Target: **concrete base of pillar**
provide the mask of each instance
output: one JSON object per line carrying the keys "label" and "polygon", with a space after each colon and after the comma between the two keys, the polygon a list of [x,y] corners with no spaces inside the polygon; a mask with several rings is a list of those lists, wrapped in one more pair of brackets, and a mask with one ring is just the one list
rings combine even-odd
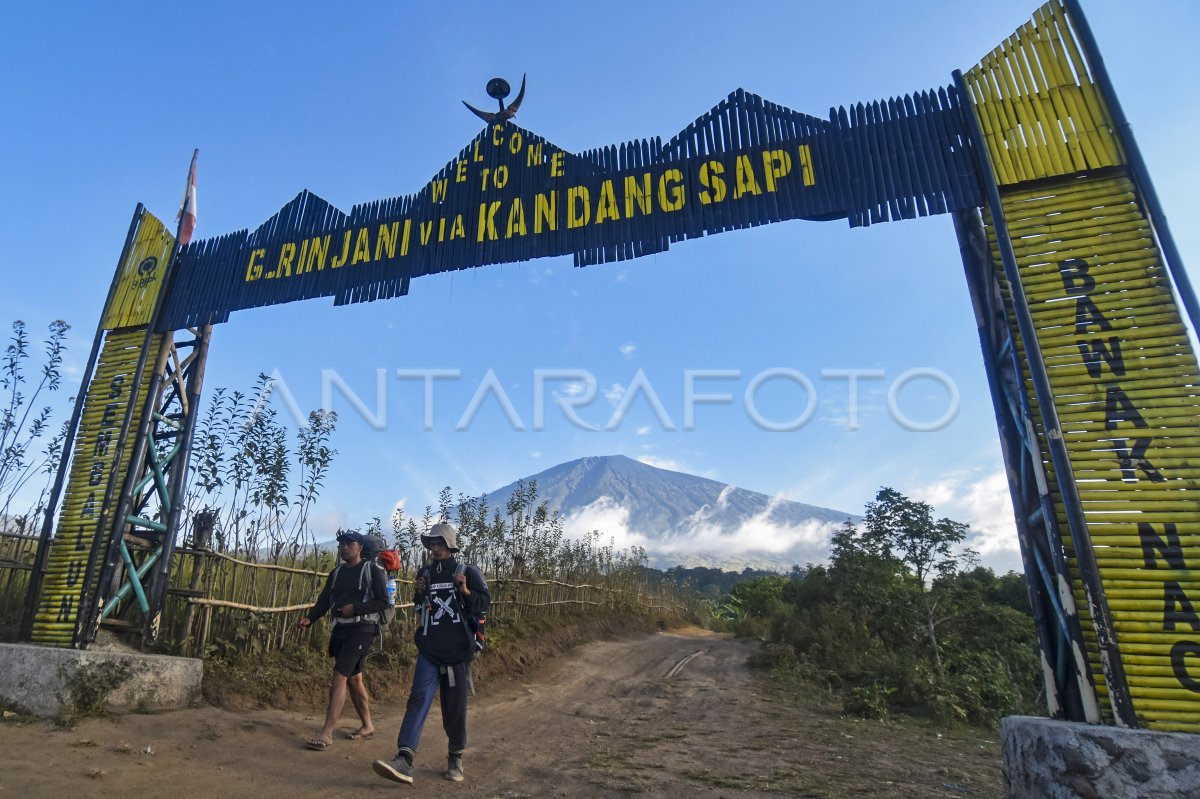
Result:
{"label": "concrete base of pillar", "polygon": [[72,717],[102,710],[155,710],[185,707],[199,700],[203,672],[202,661],[197,659],[116,651],[74,650],[23,644],[0,644],[0,703],[19,712],[40,717]]}
{"label": "concrete base of pillar", "polygon": [[1112,797],[1155,797],[1159,799],[1193,799],[1200,796],[1200,736],[1186,733],[1171,733],[1060,721],[1031,717],[1008,717],[1001,721],[1001,736],[1006,794],[1011,799],[1108,799]]}

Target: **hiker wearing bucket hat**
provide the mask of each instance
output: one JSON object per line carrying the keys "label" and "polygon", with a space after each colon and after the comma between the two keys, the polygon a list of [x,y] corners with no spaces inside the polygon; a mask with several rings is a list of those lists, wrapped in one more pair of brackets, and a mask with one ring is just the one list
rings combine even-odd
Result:
{"label": "hiker wearing bucket hat", "polygon": [[432,551],[433,546],[440,538],[442,543],[448,550],[452,554],[460,551],[457,545],[457,531],[451,524],[445,523],[437,523],[431,528],[429,533],[421,535],[421,541],[424,546]]}
{"label": "hiker wearing bucket hat", "polygon": [[412,687],[397,740],[397,751],[394,759],[374,761],[373,768],[380,776],[402,783],[413,783],[413,761],[426,718],[431,708],[435,690],[439,693],[443,726],[448,738],[448,765],[443,777],[452,781],[464,780],[462,756],[467,744],[466,734],[469,663],[475,653],[475,636],[468,621],[485,614],[491,602],[486,582],[477,568],[461,563],[454,555],[459,552],[456,528],[445,522],[434,525],[421,539],[432,558],[432,563],[422,569],[414,582],[414,605],[422,614],[415,636],[418,653]]}

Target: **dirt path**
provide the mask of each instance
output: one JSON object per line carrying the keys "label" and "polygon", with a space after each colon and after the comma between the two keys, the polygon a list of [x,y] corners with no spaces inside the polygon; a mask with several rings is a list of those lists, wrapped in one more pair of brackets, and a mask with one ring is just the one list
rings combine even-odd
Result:
{"label": "dirt path", "polygon": [[[763,677],[745,665],[755,645],[691,629],[630,640],[591,643],[525,678],[491,681],[472,702],[465,783],[456,786],[441,779],[446,745],[436,705],[426,726],[412,787],[383,781],[369,768],[373,758],[390,757],[403,706],[385,705],[375,708],[380,734],[369,742],[339,740],[326,752],[303,749],[302,740],[320,724],[315,714],[274,711],[231,712],[209,707],[167,713],[87,720],[68,730],[42,723],[0,724],[0,797],[80,796],[123,797],[144,793],[187,799],[226,796],[268,798],[394,796],[548,797],[683,796],[690,798],[778,795],[824,797],[1000,797],[999,747],[994,737],[971,731],[942,734],[919,723],[856,722],[765,695]],[[355,720],[349,708],[343,726],[350,730]]]}

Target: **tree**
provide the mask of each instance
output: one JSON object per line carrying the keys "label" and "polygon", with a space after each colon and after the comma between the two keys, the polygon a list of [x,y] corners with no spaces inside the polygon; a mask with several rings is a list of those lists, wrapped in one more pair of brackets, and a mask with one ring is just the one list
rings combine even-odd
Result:
{"label": "tree", "polygon": [[[337,451],[329,446],[338,420],[333,411],[316,410],[309,413],[307,423],[296,431],[296,451],[289,450],[286,429],[278,419],[278,412],[267,404],[274,386],[267,374],[259,374],[252,393],[215,389],[206,412],[198,419],[187,499],[189,519],[202,510],[212,511],[218,519],[214,531],[216,549],[223,551],[240,551],[255,558],[264,542],[274,558],[287,551],[294,561],[307,545],[316,545],[309,523],[311,510],[319,496]],[[293,458],[300,469],[292,470]]]}
{"label": "tree", "polygon": [[[45,342],[45,361],[40,371],[40,378],[29,394],[24,393],[27,380],[25,372],[26,363],[31,356],[29,337],[25,322],[18,320],[12,323],[13,334],[0,363],[0,427],[0,528],[7,522],[13,502],[32,479],[39,473],[52,477],[57,470],[65,434],[65,427],[52,434],[41,451],[34,448],[51,429],[52,409],[50,405],[36,406],[43,392],[53,392],[60,389],[65,338],[70,326],[60,319],[49,325],[49,337]],[[46,490],[44,489],[33,507],[15,522],[19,528],[28,529],[43,510]]]}
{"label": "tree", "polygon": [[976,556],[971,550],[958,547],[965,539],[968,525],[945,518],[934,521],[931,507],[928,503],[911,500],[893,489],[885,487],[879,490],[874,501],[867,504],[864,522],[867,540],[883,554],[897,558],[911,569],[922,586],[928,586],[933,578],[950,576],[956,573],[960,567],[974,562]]}
{"label": "tree", "polygon": [[752,579],[737,584],[732,589],[730,602],[740,609],[743,615],[766,619],[779,610],[783,589],[788,583],[788,578],[781,575],[771,575]]}
{"label": "tree", "polygon": [[883,487],[866,507],[863,542],[866,548],[888,558],[893,558],[911,571],[916,580],[923,619],[934,663],[939,675],[944,672],[937,639],[937,625],[943,620],[938,613],[943,591],[934,591],[936,579],[946,584],[963,568],[976,563],[977,555],[971,550],[960,545],[965,541],[968,525],[945,518],[934,520],[931,505],[912,500],[891,488]]}

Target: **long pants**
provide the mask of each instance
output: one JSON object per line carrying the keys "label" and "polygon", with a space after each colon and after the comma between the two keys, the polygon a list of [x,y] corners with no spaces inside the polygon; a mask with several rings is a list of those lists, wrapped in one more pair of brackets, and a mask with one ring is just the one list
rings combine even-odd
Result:
{"label": "long pants", "polygon": [[[465,750],[467,743],[467,700],[468,696],[467,663],[440,667],[418,653],[411,691],[397,741],[398,749],[416,752],[426,718],[431,708],[435,689],[439,691],[443,726],[448,738],[448,752],[459,753]],[[454,685],[450,685],[452,673]]]}

